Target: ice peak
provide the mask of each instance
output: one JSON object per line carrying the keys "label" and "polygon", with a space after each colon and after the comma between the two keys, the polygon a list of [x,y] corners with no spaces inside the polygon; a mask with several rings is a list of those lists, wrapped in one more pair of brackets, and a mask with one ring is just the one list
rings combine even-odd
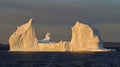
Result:
{"label": "ice peak", "polygon": [[51,33],[47,32],[45,36],[44,40],[50,40],[51,38]]}
{"label": "ice peak", "polygon": [[75,24],[76,25],[80,24],[79,20],[78,22],[77,20]]}
{"label": "ice peak", "polygon": [[51,33],[47,32],[44,39],[40,40],[39,39],[39,43],[47,43],[52,42],[51,35]]}
{"label": "ice peak", "polygon": [[82,25],[86,25],[78,21],[76,21],[75,25],[72,27],[75,27],[81,24]]}
{"label": "ice peak", "polygon": [[76,20],[76,24],[79,24],[81,22],[77,21]]}
{"label": "ice peak", "polygon": [[28,23],[31,24],[32,24],[33,19],[31,19],[33,18],[29,19]]}

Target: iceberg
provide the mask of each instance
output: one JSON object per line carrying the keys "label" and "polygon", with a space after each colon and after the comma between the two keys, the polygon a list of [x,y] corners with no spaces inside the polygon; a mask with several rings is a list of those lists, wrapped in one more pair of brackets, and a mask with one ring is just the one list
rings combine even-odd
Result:
{"label": "iceberg", "polygon": [[51,39],[51,34],[49,33],[48,32],[43,40],[38,40],[36,37],[33,25],[32,24],[32,20],[31,18],[28,22],[18,27],[16,31],[10,36],[9,41],[10,51],[64,51],[62,52],[67,51],[73,52],[75,51],[79,52],[84,51],[111,51],[111,49],[107,49],[103,48],[103,45],[102,40],[99,34],[97,29],[90,26],[86,24],[81,23],[77,21],[75,25],[72,28],[72,37],[70,42],[65,41],[61,41],[57,43],[56,42],[52,42]]}

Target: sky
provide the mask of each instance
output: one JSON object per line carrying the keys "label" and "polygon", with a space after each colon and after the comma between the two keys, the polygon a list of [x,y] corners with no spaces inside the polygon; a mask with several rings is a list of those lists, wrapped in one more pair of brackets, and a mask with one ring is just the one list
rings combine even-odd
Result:
{"label": "sky", "polygon": [[25,23],[31,18],[33,18],[33,26],[35,27],[36,37],[39,39],[43,39],[46,32],[50,32],[52,34],[53,38],[54,41],[58,42],[62,40],[69,41],[71,40],[71,28],[75,23],[77,21],[81,21],[79,22],[85,23],[97,28],[103,40],[103,41],[112,42],[120,42],[120,36],[119,38],[120,32],[120,0],[0,0],[0,39],[0,43],[8,43],[10,35],[16,30],[18,26]]}

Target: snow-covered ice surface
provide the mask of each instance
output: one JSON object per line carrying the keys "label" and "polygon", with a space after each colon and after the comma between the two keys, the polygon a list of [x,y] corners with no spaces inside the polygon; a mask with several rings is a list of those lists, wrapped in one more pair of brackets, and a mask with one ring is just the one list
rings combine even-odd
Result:
{"label": "snow-covered ice surface", "polygon": [[[32,19],[30,19],[29,22],[24,24],[19,27],[18,28],[10,37],[9,40],[10,47],[10,51],[69,51],[73,52],[74,50],[74,52],[87,51],[110,51],[112,50],[103,48],[102,38],[101,40],[100,37],[100,36],[97,29],[93,28],[86,24],[81,23],[77,21],[75,25],[72,28],[72,37],[70,42],[62,41],[58,43],[50,42],[50,38],[49,35],[51,34],[47,33],[45,39],[42,40],[37,40],[36,36],[35,35],[34,27],[32,25]],[[39,43],[39,41],[43,42],[41,43]],[[47,42],[49,43],[46,43]]]}

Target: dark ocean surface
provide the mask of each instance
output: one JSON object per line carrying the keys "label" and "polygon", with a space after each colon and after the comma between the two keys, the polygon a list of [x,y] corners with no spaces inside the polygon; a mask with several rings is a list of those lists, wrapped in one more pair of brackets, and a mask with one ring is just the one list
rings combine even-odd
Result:
{"label": "dark ocean surface", "polygon": [[79,53],[63,52],[10,52],[3,50],[1,50],[0,53],[0,67],[120,67],[120,52],[116,51],[118,52],[99,52],[95,53],[91,52],[83,53]]}
{"label": "dark ocean surface", "polygon": [[75,52],[77,53],[69,52],[9,52],[9,46],[7,45],[0,45],[0,67],[120,67],[120,50],[119,52],[120,48],[119,47],[120,43],[109,43],[105,44],[105,47],[119,50],[118,51],[108,52],[89,52],[83,53],[85,52],[80,53],[79,51],[79,53]]}

